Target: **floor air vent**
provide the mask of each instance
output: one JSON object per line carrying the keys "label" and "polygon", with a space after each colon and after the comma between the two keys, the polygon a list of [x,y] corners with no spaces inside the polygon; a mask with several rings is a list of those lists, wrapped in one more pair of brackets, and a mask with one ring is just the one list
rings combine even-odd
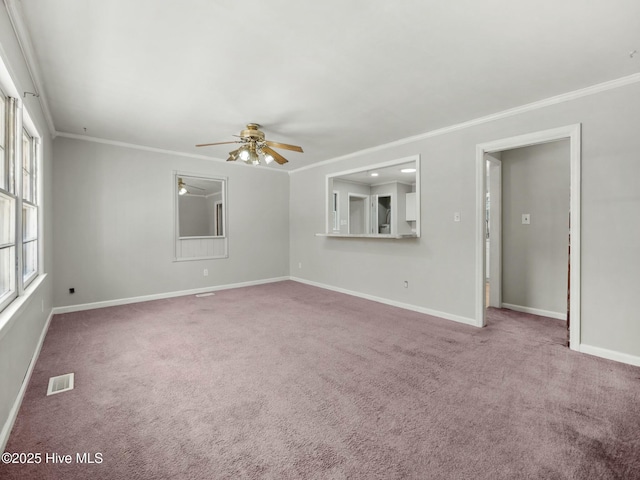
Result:
{"label": "floor air vent", "polygon": [[47,396],[71,390],[74,388],[74,373],[69,373],[61,376],[51,377],[48,385]]}

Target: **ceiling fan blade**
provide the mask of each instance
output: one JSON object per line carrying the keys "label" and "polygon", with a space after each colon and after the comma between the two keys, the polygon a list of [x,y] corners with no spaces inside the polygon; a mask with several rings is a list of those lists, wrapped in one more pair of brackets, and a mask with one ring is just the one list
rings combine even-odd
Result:
{"label": "ceiling fan blade", "polygon": [[238,157],[238,153],[239,149],[236,149],[236,150],[229,152],[229,159],[228,157],[227,161],[235,161]]}
{"label": "ceiling fan blade", "polygon": [[241,143],[238,141],[228,141],[226,142],[218,142],[214,143],[200,144],[196,145],[196,147],[200,147],[218,145],[236,143]]}
{"label": "ceiling fan blade", "polygon": [[188,184],[185,184],[186,186],[190,188],[194,188],[200,190],[205,190],[205,189],[198,187]]}
{"label": "ceiling fan blade", "polygon": [[285,149],[303,153],[303,149],[299,146],[270,141],[265,141],[266,144],[272,147]]}
{"label": "ceiling fan blade", "polygon": [[288,162],[288,160],[286,159],[281,155],[277,152],[267,146],[263,146],[262,149],[263,153],[270,154],[274,159],[277,163],[281,165]]}

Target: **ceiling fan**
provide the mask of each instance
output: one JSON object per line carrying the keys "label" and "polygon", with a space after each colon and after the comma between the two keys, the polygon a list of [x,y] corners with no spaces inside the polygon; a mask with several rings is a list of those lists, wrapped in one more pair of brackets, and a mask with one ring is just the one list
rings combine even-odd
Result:
{"label": "ceiling fan", "polygon": [[204,190],[203,188],[197,187],[193,185],[189,185],[184,182],[182,178],[178,177],[178,194],[180,195],[184,195],[188,193],[189,193],[189,189],[187,187],[191,188],[192,189]]}
{"label": "ceiling fan", "polygon": [[249,123],[243,131],[238,136],[239,140],[233,141],[199,144],[195,147],[200,147],[227,144],[238,143],[243,144],[238,148],[230,152],[227,161],[234,161],[239,158],[249,164],[259,165],[261,157],[267,165],[274,161],[281,165],[289,161],[272,148],[279,148],[303,153],[303,149],[298,146],[271,141],[265,139],[265,134],[259,129],[260,125],[255,123]]}

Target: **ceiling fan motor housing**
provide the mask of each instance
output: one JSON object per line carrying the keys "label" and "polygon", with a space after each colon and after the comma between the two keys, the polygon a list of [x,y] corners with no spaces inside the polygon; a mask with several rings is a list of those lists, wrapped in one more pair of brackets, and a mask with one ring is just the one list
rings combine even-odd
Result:
{"label": "ceiling fan motor housing", "polygon": [[262,142],[265,140],[265,134],[257,128],[261,126],[253,123],[247,124],[247,129],[241,131],[240,136],[244,139],[251,141]]}

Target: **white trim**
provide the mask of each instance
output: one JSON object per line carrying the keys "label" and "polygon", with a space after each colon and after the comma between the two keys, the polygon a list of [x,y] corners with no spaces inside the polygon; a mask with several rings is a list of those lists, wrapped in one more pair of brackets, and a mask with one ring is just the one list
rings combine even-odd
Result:
{"label": "white trim", "polygon": [[8,439],[16,419],[25,394],[42,347],[51,321],[53,317],[53,309],[49,314],[42,331],[28,369],[23,381],[17,397],[10,411],[7,419],[0,432],[0,452],[4,452]]}
{"label": "white trim", "polygon": [[361,298],[407,310],[425,314],[447,320],[450,320],[472,326],[476,325],[475,319],[430,309],[414,305],[396,301],[380,297],[333,286],[292,276],[290,280],[309,285],[333,291]]}
{"label": "white trim", "polygon": [[467,121],[406,138],[357,151],[341,156],[318,162],[288,171],[294,173],[322,166],[343,160],[371,153],[446,134],[524,113],[546,107],[562,103],[640,82],[640,72],[630,75],[548,98]]}
{"label": "white trim", "polygon": [[[52,116],[47,99],[46,93],[39,66],[35,56],[28,28],[24,22],[19,0],[4,0],[9,18],[11,23],[21,50],[30,76],[33,84],[36,90],[37,97],[50,134],[55,139],[56,132]],[[23,98],[24,93],[22,91],[20,98]]]}
{"label": "white trim", "polygon": [[15,223],[16,245],[16,284],[19,297],[26,291],[23,275],[23,218],[22,214],[23,202],[23,163],[24,159],[23,154],[23,102],[19,100],[14,120],[15,124],[15,148],[14,154],[15,156],[14,171],[16,204],[16,219]]}
{"label": "white trim", "polygon": [[502,303],[502,308],[513,310],[518,312],[527,313],[540,316],[552,318],[560,320],[566,321],[566,313],[559,312],[555,312],[546,310],[523,306],[505,303]]}
{"label": "white trim", "polygon": [[564,139],[569,139],[570,145],[571,196],[570,201],[571,220],[570,285],[570,349],[579,351],[580,341],[581,317],[580,307],[581,283],[581,133],[581,124],[576,124],[498,140],[476,145],[476,299],[475,316],[478,326],[485,326],[485,311],[484,307],[485,287],[485,260],[486,246],[485,221],[486,163],[485,154]]}
{"label": "white trim", "polygon": [[[63,132],[56,132],[57,136],[79,140],[133,149],[175,156],[221,162],[230,165],[256,168],[256,165],[247,165],[246,163],[234,161],[228,162],[224,159],[204,155],[165,149],[142,145],[90,136]],[[264,171],[279,173],[289,173],[285,170],[262,166]],[[257,168],[261,168],[260,164]]]}
{"label": "white trim", "polygon": [[502,303],[502,196],[502,161],[497,159],[492,154],[485,155],[490,165],[489,181],[491,185],[487,186],[487,191],[490,192],[490,221],[489,226],[491,235],[489,239],[490,249],[490,259],[489,264],[484,267],[488,268],[490,289],[489,302],[489,306],[500,306]]}
{"label": "white trim", "polygon": [[[333,228],[331,229],[333,233],[340,233],[340,192],[333,189],[331,197],[331,209],[334,214],[333,223]],[[335,210],[333,209],[335,205]]]}
{"label": "white trim", "polygon": [[97,302],[57,307],[53,307],[53,313],[58,314],[89,310],[150,301],[198,294],[230,289],[259,285],[289,280],[288,276],[265,279],[222,285],[205,287],[194,289],[156,294],[134,297],[117,299]]}
{"label": "white trim", "polygon": [[631,365],[640,367],[640,357],[638,356],[628,354],[606,349],[585,344],[581,344],[578,350],[579,352],[615,361]]}
{"label": "white trim", "polygon": [[12,302],[8,304],[2,312],[0,312],[0,341],[4,337],[18,317],[32,301],[34,293],[44,281],[47,275],[46,273],[39,275],[31,282],[22,295],[15,297]]}

